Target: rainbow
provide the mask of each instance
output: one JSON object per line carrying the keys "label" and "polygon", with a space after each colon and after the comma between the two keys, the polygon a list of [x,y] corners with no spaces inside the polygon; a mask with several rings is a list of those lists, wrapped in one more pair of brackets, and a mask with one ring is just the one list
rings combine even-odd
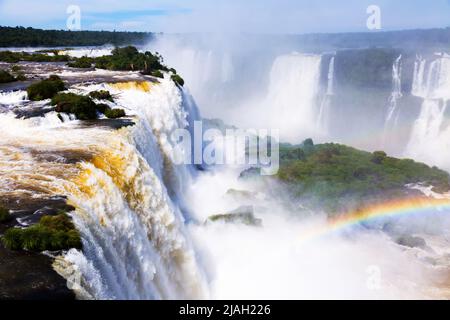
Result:
{"label": "rainbow", "polygon": [[446,198],[442,199],[428,198],[420,197],[422,198],[410,198],[406,199],[389,201],[368,206],[353,212],[339,215],[328,219],[324,225],[312,229],[302,234],[301,239],[303,241],[313,238],[324,236],[328,234],[346,229],[364,222],[371,222],[381,218],[398,217],[414,215],[421,215],[429,213],[442,212],[450,215],[450,199]]}

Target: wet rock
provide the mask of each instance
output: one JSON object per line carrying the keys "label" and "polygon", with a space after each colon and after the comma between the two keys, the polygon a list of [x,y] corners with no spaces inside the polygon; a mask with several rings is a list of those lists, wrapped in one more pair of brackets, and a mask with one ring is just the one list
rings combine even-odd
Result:
{"label": "wet rock", "polygon": [[24,251],[16,252],[5,249],[0,243],[0,300],[75,300],[75,294],[67,288],[66,280],[55,272],[52,267],[52,263],[53,259],[42,254],[33,253]]}
{"label": "wet rock", "polygon": [[255,192],[248,191],[242,190],[230,189],[226,192],[226,196],[230,197],[234,199],[241,200],[255,200],[257,193]]}
{"label": "wet rock", "polygon": [[261,169],[257,167],[252,167],[250,168],[245,170],[240,173],[239,179],[246,179],[253,178],[257,177],[261,175]]}
{"label": "wet rock", "polygon": [[135,124],[132,120],[128,119],[100,119],[96,120],[82,121],[79,126],[80,128],[95,127],[104,127],[112,129],[119,129],[123,127],[126,127],[135,125]]}
{"label": "wet rock", "polygon": [[417,248],[426,249],[427,245],[426,241],[422,238],[409,235],[402,235],[394,241],[400,245],[412,248]]}
{"label": "wet rock", "polygon": [[242,224],[250,226],[262,226],[262,220],[255,217],[254,212],[254,208],[251,206],[242,206],[228,213],[215,215],[209,217],[207,222],[216,222],[233,223]]}

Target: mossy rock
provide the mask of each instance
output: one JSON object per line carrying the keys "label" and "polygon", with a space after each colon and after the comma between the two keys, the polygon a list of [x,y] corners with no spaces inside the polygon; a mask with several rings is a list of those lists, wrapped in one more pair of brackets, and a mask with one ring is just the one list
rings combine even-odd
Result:
{"label": "mossy rock", "polygon": [[100,90],[98,91],[93,91],[89,93],[89,95],[92,99],[101,100],[106,100],[112,102],[114,102],[114,100],[112,96],[109,91],[105,90]]}
{"label": "mossy rock", "polygon": [[27,78],[23,72],[18,72],[16,76],[16,80],[19,81],[26,81],[27,79]]}
{"label": "mossy rock", "polygon": [[86,96],[79,95],[72,93],[59,93],[53,97],[51,103],[56,106],[55,111],[75,114],[76,118],[80,120],[94,120],[98,118],[97,113],[97,106],[92,99]]}
{"label": "mossy rock", "polygon": [[4,70],[0,70],[0,83],[7,83],[16,81],[16,79],[11,74]]}
{"label": "mossy rock", "polygon": [[0,223],[7,222],[11,220],[12,219],[12,215],[11,217],[9,210],[5,208],[0,206]]}
{"label": "mossy rock", "polygon": [[114,109],[107,109],[104,114],[105,114],[106,117],[110,119],[115,119],[123,117],[127,114],[125,112],[123,109],[116,108]]}
{"label": "mossy rock", "polygon": [[13,72],[17,72],[21,71],[22,68],[18,65],[15,65],[11,66],[11,71]]}
{"label": "mossy rock", "polygon": [[254,215],[254,211],[252,206],[243,206],[231,212],[225,214],[221,214],[210,216],[207,220],[207,222],[222,222],[227,223],[242,224],[250,226],[262,226],[262,220],[255,217]]}
{"label": "mossy rock", "polygon": [[59,92],[65,90],[65,86],[63,81],[59,77],[55,75],[51,75],[49,78],[33,84],[28,87],[27,90],[28,96],[30,100],[35,101],[43,100],[52,98]]}

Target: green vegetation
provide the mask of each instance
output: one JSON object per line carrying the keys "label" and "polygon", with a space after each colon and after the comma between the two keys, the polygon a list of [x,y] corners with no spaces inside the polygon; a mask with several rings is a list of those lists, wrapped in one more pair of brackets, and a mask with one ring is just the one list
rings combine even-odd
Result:
{"label": "green vegetation", "polygon": [[14,250],[21,250],[23,249],[31,251],[60,250],[67,250],[73,248],[81,249],[82,245],[80,236],[67,213],[61,213],[55,216],[45,216],[41,218],[39,223],[30,227],[24,229],[14,228],[8,229],[5,233],[2,239],[3,244],[9,249]]}
{"label": "green vegetation", "polygon": [[97,91],[93,91],[89,93],[89,95],[92,99],[101,100],[107,100],[111,102],[114,102],[114,100],[109,91],[104,90],[101,90]]}
{"label": "green vegetation", "polygon": [[56,75],[49,76],[49,78],[33,84],[28,87],[27,90],[28,96],[30,100],[35,101],[43,100],[52,98],[59,92],[65,90],[64,82]]}
{"label": "green vegetation", "polygon": [[174,82],[180,86],[184,86],[184,80],[177,74],[173,74],[171,77],[171,78]]}
{"label": "green vegetation", "polygon": [[93,59],[86,57],[83,57],[79,58],[74,61],[68,63],[67,66],[74,68],[78,68],[87,69],[92,68],[93,63]]}
{"label": "green vegetation", "polygon": [[152,74],[149,75],[159,78],[164,78],[164,77],[163,73],[159,70],[156,70],[150,73]]}
{"label": "green vegetation", "polygon": [[92,58],[97,68],[118,71],[141,71],[146,74],[150,74],[157,70],[169,70],[161,63],[162,59],[160,55],[149,53],[151,52],[140,53],[133,45],[121,48],[116,48],[113,50],[111,55],[94,58]]}
{"label": "green vegetation", "polygon": [[0,83],[7,83],[16,81],[16,79],[11,74],[4,70],[0,70]]}
{"label": "green vegetation", "polygon": [[[79,95],[72,93],[59,93],[53,97],[51,103],[56,106],[55,111],[75,114],[76,118],[80,120],[94,120],[98,118],[97,112],[103,113],[107,118],[119,118],[126,115],[124,109],[112,109],[106,104],[96,104],[92,99],[92,97],[88,96]],[[100,96],[105,97],[110,96],[109,91],[99,91],[93,94],[96,96]]]}
{"label": "green vegetation", "polygon": [[6,222],[10,220],[11,218],[11,214],[10,216],[9,210],[1,206],[0,207],[0,223]]}
{"label": "green vegetation", "polygon": [[71,113],[75,115],[79,120],[90,120],[97,119],[97,106],[92,100],[92,99],[86,96],[79,95],[72,93],[59,93],[53,97],[51,101],[52,105],[56,105],[56,111],[59,112]]}
{"label": "green vegetation", "polygon": [[0,61],[11,63],[16,63],[20,61],[37,62],[65,62],[69,61],[69,57],[66,55],[50,55],[42,53],[36,53],[18,52],[4,51],[0,51]]}
{"label": "green vegetation", "polygon": [[27,79],[24,73],[22,72],[18,72],[16,75],[16,80],[19,81],[26,81]]}
{"label": "green vegetation", "polygon": [[12,74],[4,70],[0,70],[0,83],[8,83],[18,81],[24,81],[27,79],[26,78],[25,74],[18,69],[18,66],[13,66],[10,70],[14,73]]}
{"label": "green vegetation", "polygon": [[339,144],[329,144],[313,145],[309,139],[301,146],[284,145],[280,147],[280,168],[278,176],[281,180],[289,184],[296,195],[310,199],[317,204],[324,204],[331,209],[338,209],[340,205],[344,205],[350,198],[357,201],[377,197],[396,196],[404,193],[406,183],[421,183],[434,186],[436,191],[450,191],[450,178],[449,174],[435,167],[432,168],[424,164],[407,159],[398,159],[387,156],[385,152],[379,151],[372,153],[362,151]]}
{"label": "green vegetation", "polygon": [[161,71],[170,71],[167,67],[162,64],[162,58],[158,53],[154,54],[148,51],[144,53],[139,52],[137,48],[132,46],[126,46],[128,47],[115,48],[110,55],[93,58],[86,57],[76,58],[72,58],[70,63],[68,63],[68,67],[85,68],[89,68],[94,65],[96,68],[114,71],[139,71],[143,74],[147,75],[151,75],[162,78],[163,76]]}
{"label": "green vegetation", "polygon": [[21,71],[21,67],[17,65],[13,65],[11,68],[11,71],[14,72],[19,72]]}
{"label": "green vegetation", "polygon": [[52,30],[47,30],[19,27],[0,27],[0,47],[43,46],[99,46],[107,44],[119,45],[134,44],[145,44],[154,36],[150,33],[134,32],[117,32],[95,31],[74,31]]}
{"label": "green vegetation", "polygon": [[126,114],[124,110],[119,108],[111,109],[110,108],[106,110],[104,114],[108,118],[114,119],[124,117]]}

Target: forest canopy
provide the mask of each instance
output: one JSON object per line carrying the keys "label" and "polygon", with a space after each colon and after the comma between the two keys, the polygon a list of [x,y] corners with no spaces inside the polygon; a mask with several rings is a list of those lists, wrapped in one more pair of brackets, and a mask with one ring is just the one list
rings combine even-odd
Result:
{"label": "forest canopy", "polygon": [[28,46],[32,47],[45,46],[99,46],[107,44],[117,45],[132,44],[136,45],[143,44],[152,39],[153,33],[137,32],[81,31],[47,30],[19,27],[0,27],[0,47],[17,47]]}

